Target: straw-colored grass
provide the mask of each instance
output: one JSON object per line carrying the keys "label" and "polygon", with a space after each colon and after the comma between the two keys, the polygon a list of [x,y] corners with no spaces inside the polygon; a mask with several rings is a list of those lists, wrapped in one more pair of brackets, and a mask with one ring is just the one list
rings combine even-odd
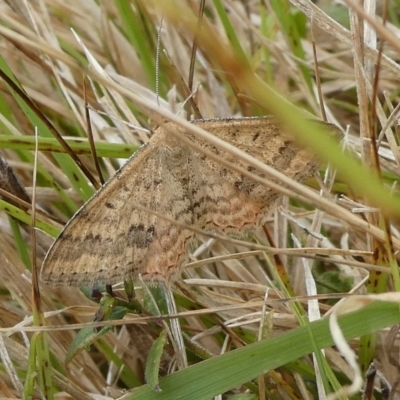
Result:
{"label": "straw-colored grass", "polygon": [[[341,6],[332,1],[287,0],[246,1],[232,0],[206,0],[201,33],[198,29],[198,2],[178,0],[162,1],[0,1],[0,148],[0,220],[0,398],[149,399],[208,399],[213,397],[251,399],[321,399],[353,381],[354,373],[333,345],[327,318],[338,301],[355,294],[400,291],[396,253],[400,248],[398,226],[400,207],[397,186],[400,158],[396,133],[400,42],[396,37],[399,27],[397,1],[388,2],[388,22],[382,23],[386,2],[379,2],[377,11],[362,12],[347,0]],[[159,112],[168,119],[240,117],[273,114],[287,130],[322,159],[320,179],[286,183],[282,199],[273,209],[265,229],[241,239],[244,243],[201,237],[190,263],[172,287],[190,368],[183,368],[172,342],[178,333],[167,339],[164,332],[171,320],[155,317],[169,314],[160,292],[135,281],[136,298],[130,302],[122,284],[114,286],[115,297],[76,288],[47,286],[35,279],[47,250],[62,227],[101,184],[90,149],[85,111],[89,110],[91,130],[102,176],[108,178],[149,137],[151,112]],[[357,356],[364,377],[373,359],[380,379],[368,374],[365,398],[382,398],[379,393],[387,384],[394,399],[399,393],[397,386],[399,375],[397,332],[388,328],[399,322],[398,306],[378,302],[339,321]],[[319,138],[307,121],[311,115],[334,124],[346,132],[343,146]],[[372,26],[363,22],[372,17],[379,32],[379,47],[374,39]],[[196,60],[191,88],[190,60],[194,53]],[[68,142],[70,150],[57,139],[57,133]],[[95,329],[92,323],[95,314],[98,326],[109,326]],[[159,310],[149,301],[151,291]],[[32,232],[32,215],[38,229]]]}

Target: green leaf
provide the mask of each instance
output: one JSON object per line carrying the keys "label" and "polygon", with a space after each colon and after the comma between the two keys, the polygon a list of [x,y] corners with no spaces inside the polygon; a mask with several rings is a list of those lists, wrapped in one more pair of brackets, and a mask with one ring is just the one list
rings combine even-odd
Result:
{"label": "green leaf", "polygon": [[[67,352],[65,359],[65,363],[66,365],[71,362],[74,357],[82,351],[88,349],[94,342],[107,333],[114,327],[111,326],[106,326],[97,331],[91,327],[85,328],[78,332],[73,341]],[[103,312],[107,320],[113,320],[120,319],[127,313],[127,309],[121,307],[117,307],[113,308],[112,297],[110,301],[105,301],[99,309],[98,314]]]}
{"label": "green leaf", "polygon": [[[6,213],[20,221],[30,225],[32,224],[32,217],[28,213],[21,209],[5,201],[0,199],[0,210],[6,211]],[[41,230],[46,232],[55,238],[59,233],[59,229],[48,223],[39,219],[35,219],[35,227]]]}
{"label": "green leaf", "polygon": [[163,330],[158,337],[154,342],[150,350],[147,358],[146,365],[145,376],[147,384],[156,392],[160,392],[161,390],[159,386],[159,374],[160,364],[163,353],[164,348],[167,341],[167,334],[165,330]]}
{"label": "green leaf", "polygon": [[[138,146],[127,144],[95,142],[96,154],[99,157],[122,158],[129,158],[138,148]],[[17,136],[2,134],[0,137],[0,148],[4,148],[18,150],[35,150],[36,142],[36,138],[33,136]],[[57,139],[48,137],[38,137],[38,152],[46,152],[65,153],[65,149],[59,142]],[[87,155],[91,155],[91,152],[88,140],[76,139],[67,139],[66,141],[71,149],[77,154]]]}

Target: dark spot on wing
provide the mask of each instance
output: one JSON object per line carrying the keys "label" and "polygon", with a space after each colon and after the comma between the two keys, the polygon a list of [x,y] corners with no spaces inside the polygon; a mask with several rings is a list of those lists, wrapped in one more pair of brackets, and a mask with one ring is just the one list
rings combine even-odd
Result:
{"label": "dark spot on wing", "polygon": [[192,214],[193,210],[193,205],[190,205],[182,209],[176,214],[175,219],[179,221],[180,220],[182,216],[190,215],[190,219],[192,222],[193,216]]}
{"label": "dark spot on wing", "polygon": [[129,229],[129,233],[138,232],[143,232],[144,230],[144,225],[142,224],[132,224]]}
{"label": "dark spot on wing", "polygon": [[149,246],[149,244],[153,242],[155,233],[155,228],[153,224],[146,228],[143,224],[132,224],[128,231],[129,235],[127,235],[128,242],[127,245],[130,246],[134,245],[139,248],[145,248]]}
{"label": "dark spot on wing", "polygon": [[146,190],[150,190],[159,186],[163,182],[162,179],[156,178],[155,178],[151,181],[149,180],[145,186],[144,186]]}
{"label": "dark spot on wing", "polygon": [[242,189],[243,185],[243,181],[236,181],[234,184],[235,187],[240,191]]}
{"label": "dark spot on wing", "polygon": [[[85,236],[85,238],[81,241],[86,242],[93,242],[91,243],[101,242],[102,240],[102,236],[99,234],[95,235],[95,236],[91,233],[89,233],[89,234]],[[77,239],[79,239],[78,237]]]}

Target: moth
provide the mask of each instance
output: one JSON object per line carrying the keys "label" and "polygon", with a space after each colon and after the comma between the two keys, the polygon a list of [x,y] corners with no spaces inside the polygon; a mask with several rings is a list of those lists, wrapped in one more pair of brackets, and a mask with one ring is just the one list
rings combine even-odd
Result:
{"label": "moth", "polygon": [[[242,235],[255,229],[264,223],[279,194],[267,186],[237,172],[185,144],[177,137],[168,133],[175,130],[203,149],[256,175],[265,178],[263,173],[222,149],[212,145],[195,136],[177,124],[169,122],[156,129],[149,142],[141,147],[89,201],[82,206],[70,220],[49,250],[43,263],[41,274],[42,281],[53,286],[62,285],[85,286],[99,281],[111,284],[139,275],[146,281],[167,283],[176,279],[187,262],[190,244],[195,238],[195,233],[189,228],[225,235]],[[309,150],[301,148],[281,127],[274,117],[198,120],[193,123],[295,180],[300,181],[315,174],[318,164],[316,158]],[[134,204],[138,204],[155,213],[138,209]]]}

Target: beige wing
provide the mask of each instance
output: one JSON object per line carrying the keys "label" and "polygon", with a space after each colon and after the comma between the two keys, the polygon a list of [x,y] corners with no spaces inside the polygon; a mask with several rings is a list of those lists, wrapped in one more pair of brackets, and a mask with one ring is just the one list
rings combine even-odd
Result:
{"label": "beige wing", "polygon": [[41,280],[53,286],[68,285],[80,286],[89,285],[99,281],[112,284],[140,273],[145,280],[162,281],[168,280],[186,262],[188,244],[193,237],[193,233],[145,211],[135,208],[135,203],[189,226],[193,220],[187,188],[182,185],[182,171],[188,171],[180,165],[185,160],[178,156],[178,162],[161,148],[150,144],[133,157],[78,211],[65,227],[47,254],[42,267]]}
{"label": "beige wing", "polygon": [[[196,152],[196,157],[200,166],[195,169],[203,174],[200,179],[205,184],[197,184],[203,190],[196,192],[194,214],[201,228],[220,233],[240,235],[257,227],[267,218],[269,211],[280,195],[267,186],[256,182],[249,177],[233,170],[217,161],[205,156],[200,152]],[[194,121],[195,124],[288,176],[296,180],[304,179],[315,172],[316,164],[312,155],[306,149],[301,149],[289,135],[283,133],[275,119],[268,117],[255,118],[231,119]],[[191,139],[205,150],[215,154],[219,159],[223,159],[253,174],[266,179],[266,175],[236,157],[221,149],[197,139],[194,135],[190,135]],[[195,177],[190,180],[195,182]]]}

